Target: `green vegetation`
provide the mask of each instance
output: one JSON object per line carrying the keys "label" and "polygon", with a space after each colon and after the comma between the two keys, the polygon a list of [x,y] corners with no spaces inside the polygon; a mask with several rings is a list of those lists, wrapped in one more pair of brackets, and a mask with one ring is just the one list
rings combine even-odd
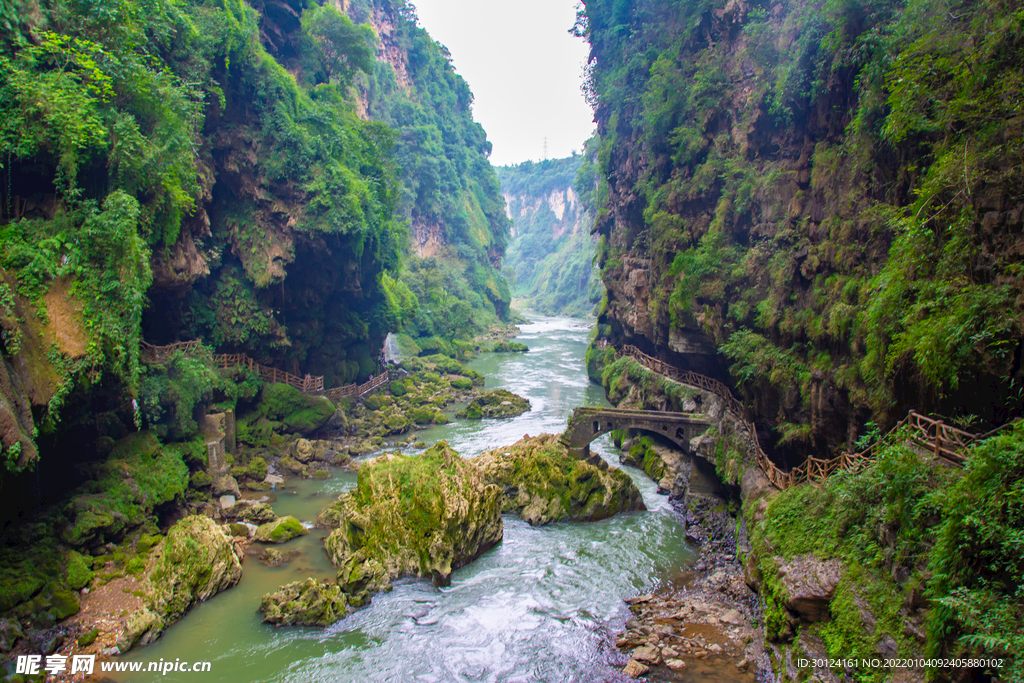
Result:
{"label": "green vegetation", "polygon": [[401,182],[397,200],[397,214],[408,222],[413,244],[401,280],[416,297],[420,306],[407,308],[410,319],[402,323],[413,337],[439,335],[449,339],[469,337],[499,319],[507,319],[511,299],[508,286],[497,267],[509,238],[509,224],[496,175],[487,157],[492,149],[481,126],[472,120],[472,95],[466,82],[454,70],[447,51],[418,26],[413,6],[389,0],[354,0],[346,5],[350,18],[360,23],[372,20],[376,12],[392,24],[379,37],[384,47],[404,55],[400,67],[381,61],[371,70],[355,78],[370,117],[385,123],[396,131],[394,155]]}
{"label": "green vegetation", "polygon": [[[846,431],[820,415],[822,395],[839,395],[853,407],[837,420],[860,425],[856,413],[890,426],[910,408],[954,416],[971,414],[993,426],[1021,413],[1015,394],[1022,380],[1014,354],[1022,336],[1024,279],[1012,255],[1021,223],[1021,127],[1019,96],[1024,53],[1016,37],[1021,15],[1012,5],[967,1],[952,11],[924,0],[896,3],[837,2],[739,6],[720,0],[692,2],[594,0],[581,9],[576,28],[592,45],[589,90],[598,107],[598,229],[605,239],[600,258],[605,284],[614,292],[600,322],[636,328],[623,274],[626,258],[649,259],[650,300],[646,302],[656,341],[688,328],[708,335],[732,362],[732,375],[770,423],[824,452],[839,448]],[[785,425],[811,425],[800,435]]]}
{"label": "green vegetation", "polygon": [[116,444],[107,459],[98,465],[95,477],[77,490],[68,504],[66,514],[69,522],[60,535],[66,544],[79,548],[87,547],[93,544],[121,540],[126,532],[142,525],[150,525],[153,508],[181,496],[187,487],[189,470],[184,461],[182,448],[161,445],[153,431],[144,431],[127,436]]}
{"label": "green vegetation", "polygon": [[587,156],[577,155],[564,159],[527,162],[497,169],[503,193],[510,197],[508,210],[513,217],[514,237],[509,246],[504,264],[505,271],[514,273],[514,295],[522,300],[522,305],[542,313],[580,316],[590,314],[602,294],[593,263],[595,240],[590,234],[594,215],[592,186],[596,180],[592,170],[594,141],[589,141]]}
{"label": "green vegetation", "polygon": [[[842,560],[845,572],[830,604],[832,621],[800,628],[814,630],[824,641],[831,656],[876,657],[876,644],[886,636],[898,645],[900,656],[914,656],[927,649],[933,657],[1005,657],[1006,665],[998,674],[1012,679],[1024,670],[1020,656],[1020,625],[1024,619],[1024,607],[1019,588],[1024,572],[1017,543],[1024,508],[1020,501],[1024,430],[1017,430],[991,439],[975,448],[963,470],[952,470],[920,456],[897,438],[882,447],[875,462],[861,474],[838,473],[819,486],[796,486],[772,497],[762,522],[756,523],[758,500],[747,501],[744,512],[765,583],[761,594],[766,598],[766,627],[769,638],[783,638],[791,634],[776,573],[776,563],[806,554]],[[886,671],[860,670],[858,680],[885,680]],[[914,628],[927,640],[924,646],[916,639]]]}
{"label": "green vegetation", "polygon": [[683,412],[685,402],[699,396],[699,391],[690,387],[673,381],[648,369],[628,356],[623,356],[603,366],[601,380],[606,389],[609,399],[616,404],[627,395],[631,390],[635,393],[640,406],[646,409],[660,409],[659,405],[665,405],[665,409],[674,412]]}

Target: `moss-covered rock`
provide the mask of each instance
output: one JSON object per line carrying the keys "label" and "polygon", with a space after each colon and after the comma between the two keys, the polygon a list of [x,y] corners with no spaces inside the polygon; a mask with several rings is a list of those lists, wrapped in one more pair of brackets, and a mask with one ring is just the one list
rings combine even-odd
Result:
{"label": "moss-covered rock", "polygon": [[77,594],[73,591],[59,589],[54,591],[50,600],[51,610],[54,616],[58,620],[62,620],[80,611],[80,605]]}
{"label": "moss-covered rock", "polygon": [[503,511],[516,513],[533,526],[561,520],[599,520],[624,511],[645,509],[640,492],[626,473],[616,469],[604,470],[590,463],[571,456],[554,434],[522,439],[511,446],[487,452],[469,461],[480,468],[486,482],[500,486],[504,492]]}
{"label": "moss-covered rock", "polygon": [[640,437],[634,440],[627,453],[620,458],[623,463],[641,468],[653,481],[659,482],[665,475],[666,469],[664,461],[656,448],[653,440],[649,437]]}
{"label": "moss-covered rock", "polygon": [[[357,487],[339,498],[319,519],[336,521],[338,527],[324,542],[332,563],[339,568],[339,583],[357,592],[365,577],[376,577],[381,574],[374,562],[382,566],[389,580],[403,576],[431,576],[438,585],[447,585],[452,570],[472,560],[501,540],[503,529],[500,513],[500,489],[484,481],[476,467],[466,462],[443,441],[418,456],[386,455],[366,463],[360,468]],[[369,582],[379,587],[384,580],[373,579]]]}
{"label": "moss-covered rock", "polygon": [[69,587],[75,590],[78,590],[86,586],[91,581],[93,574],[90,568],[91,558],[86,563],[86,557],[74,551],[69,551],[67,555],[67,571],[66,580]]}
{"label": "moss-covered rock", "polygon": [[154,549],[147,564],[145,580],[149,586],[149,611],[151,618],[145,614],[138,615],[137,628],[127,639],[145,644],[157,638],[166,626],[178,620],[195,603],[205,601],[217,593],[236,584],[241,576],[241,554],[223,528],[212,520],[203,516],[191,516],[183,519],[170,528],[164,541]]}
{"label": "moss-covered rock", "polygon": [[77,639],[77,644],[80,648],[84,648],[88,647],[94,643],[100,634],[100,630],[94,627],[85,633]]}
{"label": "moss-covered rock", "polygon": [[419,407],[410,409],[407,416],[418,424],[424,425],[432,423],[434,419],[434,411],[429,408],[423,407]]}
{"label": "moss-covered rock", "polygon": [[472,380],[466,377],[452,377],[449,381],[451,386],[456,389],[465,391],[471,389],[473,385]]}
{"label": "moss-covered rock", "polygon": [[260,605],[260,610],[264,615],[264,621],[277,625],[328,626],[345,617],[346,611],[346,597],[339,586],[325,583],[313,578],[308,578],[303,582],[294,582],[281,587],[278,591],[264,595]]}
{"label": "moss-covered rock", "polygon": [[77,490],[64,510],[68,523],[61,531],[62,538],[70,547],[83,548],[98,542],[120,541],[126,531],[136,528],[148,518],[154,507],[170,502],[185,492],[188,482],[188,468],[183,459],[183,449],[161,445],[154,431],[145,431],[132,434],[118,441],[111,453],[98,468],[98,475]]}
{"label": "moss-covered rock", "polygon": [[231,509],[237,514],[239,519],[259,525],[274,521],[277,517],[270,505],[263,503],[255,503],[251,504],[240,504]]}
{"label": "moss-covered rock", "polygon": [[286,516],[267,523],[258,527],[254,535],[255,540],[266,543],[270,543],[281,544],[300,536],[308,534],[308,531],[295,516]]}
{"label": "moss-covered rock", "polygon": [[199,470],[191,475],[189,482],[190,487],[198,491],[204,489],[209,488],[213,482],[213,478],[204,470]]}
{"label": "moss-covered rock", "polygon": [[304,476],[308,473],[308,469],[306,465],[289,456],[286,456],[280,460],[280,467],[287,472],[299,476]]}
{"label": "moss-covered rock", "polygon": [[528,346],[518,342],[501,340],[495,343],[492,348],[492,351],[496,353],[507,353],[528,352],[529,350]]}
{"label": "moss-covered rock", "polygon": [[504,389],[500,389],[486,392],[469,404],[464,412],[459,414],[467,419],[498,418],[514,417],[530,410],[531,408],[529,401]]}
{"label": "moss-covered rock", "polygon": [[310,434],[328,422],[336,411],[336,406],[327,398],[304,394],[290,385],[277,383],[266,385],[262,391],[259,411],[261,416],[269,420],[280,422],[288,432]]}

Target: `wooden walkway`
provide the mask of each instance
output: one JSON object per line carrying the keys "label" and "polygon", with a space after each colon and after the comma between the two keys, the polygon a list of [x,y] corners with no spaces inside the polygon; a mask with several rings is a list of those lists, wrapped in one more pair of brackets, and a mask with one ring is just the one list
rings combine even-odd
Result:
{"label": "wooden walkway", "polygon": [[[360,397],[389,381],[388,370],[362,384],[357,383],[324,390],[324,377],[307,375],[299,376],[271,367],[261,365],[245,354],[238,354],[212,354],[213,362],[218,368],[244,367],[258,375],[263,380],[272,383],[285,383],[304,393],[322,395],[331,398],[337,398],[351,396]],[[162,346],[156,346],[143,342],[142,347],[143,357],[152,362],[163,363],[176,352],[188,353],[196,350],[202,345],[199,339]]]}
{"label": "wooden walkway", "polygon": [[966,458],[964,453],[973,443],[988,434],[979,436],[913,411],[873,445],[858,453],[845,453],[829,460],[810,456],[801,465],[786,472],[768,458],[760,444],[756,428],[753,423],[745,419],[742,405],[722,382],[690,371],[682,372],[665,362],[645,354],[633,345],[625,345],[616,352],[616,358],[627,356],[656,373],[684,385],[714,394],[723,400],[728,411],[750,433],[754,458],[760,468],[775,487],[782,490],[803,482],[820,481],[841,470],[860,471],[868,465],[881,445],[900,432],[911,443],[942,461],[961,466]]}

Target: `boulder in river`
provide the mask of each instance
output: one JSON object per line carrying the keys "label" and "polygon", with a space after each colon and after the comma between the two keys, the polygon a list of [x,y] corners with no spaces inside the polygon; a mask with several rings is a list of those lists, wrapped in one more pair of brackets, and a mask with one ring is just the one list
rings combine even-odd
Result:
{"label": "boulder in river", "polygon": [[267,523],[258,527],[254,535],[255,540],[266,543],[273,543],[280,544],[302,535],[308,534],[308,531],[295,516],[286,516]]}
{"label": "boulder in river", "polygon": [[467,405],[466,410],[457,415],[468,419],[499,418],[515,417],[532,409],[528,400],[503,389],[485,392]]}
{"label": "boulder in river", "polygon": [[517,513],[532,525],[541,525],[561,520],[599,520],[623,511],[645,509],[640,492],[626,473],[616,469],[602,470],[595,465],[571,456],[555,434],[523,439],[510,446],[489,451],[471,460],[481,471],[485,480],[500,487],[503,492],[503,511]]}
{"label": "boulder in river", "polygon": [[264,595],[259,609],[264,615],[264,622],[278,625],[327,626],[343,618],[346,614],[346,597],[338,585],[322,582],[314,578],[308,578],[303,582],[294,582],[283,586],[276,592]]}
{"label": "boulder in river", "polygon": [[337,526],[324,543],[330,560],[339,570],[339,582],[353,592],[365,591],[367,585],[387,588],[391,580],[403,576],[431,576],[437,585],[448,585],[452,571],[477,557],[502,540],[501,490],[486,482],[476,467],[462,458],[442,441],[418,456],[387,455],[368,461],[360,468],[356,488],[342,496],[318,517],[318,523]]}

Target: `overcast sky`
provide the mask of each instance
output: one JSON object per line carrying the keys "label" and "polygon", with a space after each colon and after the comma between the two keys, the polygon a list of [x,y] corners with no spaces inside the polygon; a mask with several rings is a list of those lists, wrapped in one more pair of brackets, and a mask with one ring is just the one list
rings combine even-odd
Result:
{"label": "overcast sky", "polygon": [[501,165],[544,159],[544,139],[547,138],[547,158],[569,157],[573,150],[582,151],[583,144],[594,130],[593,115],[581,92],[582,69],[588,54],[587,42],[568,33],[575,20],[575,0],[413,0],[422,26],[439,42],[449,48],[456,71],[468,82],[475,97],[473,108],[475,120],[482,124],[493,146],[492,163]]}

